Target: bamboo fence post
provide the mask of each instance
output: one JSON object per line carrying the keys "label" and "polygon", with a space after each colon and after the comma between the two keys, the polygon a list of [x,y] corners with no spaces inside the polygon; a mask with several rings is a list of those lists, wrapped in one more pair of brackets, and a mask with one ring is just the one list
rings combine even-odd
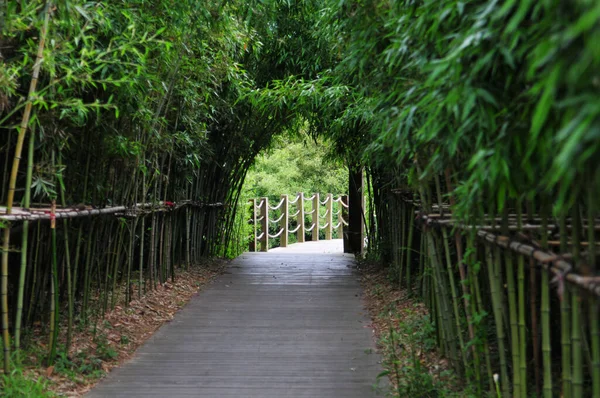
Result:
{"label": "bamboo fence post", "polygon": [[269,213],[268,197],[263,197],[261,204],[261,224],[262,230],[261,247],[260,252],[268,252],[269,236],[269,222],[268,211]]}
{"label": "bamboo fence post", "polygon": [[320,196],[318,192],[313,195],[312,206],[312,221],[313,225],[312,232],[312,241],[319,241],[319,230],[320,232],[319,222],[320,214],[319,216],[320,206]]}
{"label": "bamboo fence post", "polygon": [[288,247],[288,238],[289,212],[289,208],[288,195],[284,194],[281,197],[283,201],[281,208],[282,217],[280,221],[281,228],[283,229],[280,240],[280,247]]}
{"label": "bamboo fence post", "polygon": [[304,192],[299,192],[297,202],[298,216],[297,221],[299,228],[297,232],[297,242],[301,243],[305,242],[305,224],[304,219],[305,215],[304,208]]}
{"label": "bamboo fence post", "polygon": [[326,240],[330,240],[332,239],[333,227],[333,197],[332,193],[328,193],[327,196],[326,211],[327,209],[326,223],[325,234],[325,238]]}

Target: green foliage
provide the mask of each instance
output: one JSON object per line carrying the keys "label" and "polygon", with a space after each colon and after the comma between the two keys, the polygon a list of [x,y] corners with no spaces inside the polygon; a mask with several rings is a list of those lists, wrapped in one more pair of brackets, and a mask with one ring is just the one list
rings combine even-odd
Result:
{"label": "green foliage", "polygon": [[391,311],[379,316],[389,320],[399,317],[402,319],[397,326],[389,328],[381,337],[379,341],[384,357],[384,371],[377,377],[391,376],[397,387],[391,391],[391,396],[398,397],[412,396],[425,397],[433,397],[470,396],[468,391],[455,392],[452,388],[456,385],[455,375],[448,370],[438,372],[428,368],[422,361],[427,352],[434,350],[436,346],[435,328],[430,321],[428,316],[423,315],[421,311],[407,308],[402,311],[401,318],[398,314],[392,315]]}
{"label": "green foliage", "polygon": [[118,352],[114,348],[110,346],[108,339],[106,335],[101,333],[96,336],[95,339],[96,347],[96,351],[98,355],[101,360],[109,360],[114,359],[118,356]]}
{"label": "green foliage", "polygon": [[[83,377],[94,379],[98,379],[104,375],[105,373],[102,367],[103,360],[93,355],[89,355],[83,351],[75,355],[73,359],[70,358],[64,350],[59,350],[54,367],[54,371],[67,377],[71,380],[77,382]],[[103,359],[111,359],[115,357],[105,358]]]}
{"label": "green foliage", "polygon": [[9,375],[4,374],[0,376],[0,396],[7,397],[20,397],[43,398],[50,398],[56,395],[47,390],[48,386],[47,387],[48,382],[41,377],[36,380],[25,375],[21,369],[15,367]]}
{"label": "green foliage", "polygon": [[266,196],[273,200],[279,200],[280,194],[287,194],[293,198],[299,191],[309,195],[316,192],[324,194],[329,193],[336,195],[345,194],[347,189],[347,169],[329,158],[327,145],[321,142],[283,137],[278,137],[269,151],[257,157],[255,165],[249,170],[244,187],[244,196],[257,198]]}

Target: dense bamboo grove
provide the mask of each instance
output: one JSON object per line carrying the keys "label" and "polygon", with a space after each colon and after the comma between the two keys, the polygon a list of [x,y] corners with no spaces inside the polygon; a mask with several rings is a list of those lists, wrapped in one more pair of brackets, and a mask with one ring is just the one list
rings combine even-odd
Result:
{"label": "dense bamboo grove", "polygon": [[[4,348],[9,351],[8,336],[40,319],[49,327],[72,308],[73,318],[86,317],[94,297],[96,311],[111,305],[113,285],[121,280],[143,289],[176,273],[176,266],[194,263],[199,255],[230,251],[238,199],[243,179],[256,154],[269,145],[273,135],[310,125],[310,133],[332,141],[333,153],[353,169],[365,168],[369,191],[369,255],[389,265],[391,278],[427,302],[438,334],[438,347],[480,394],[495,390],[495,373],[503,396],[600,396],[600,345],[597,280],[600,99],[598,91],[600,7],[596,1],[403,1],[365,0],[208,2],[116,1],[1,2],[0,126],[2,202],[25,207],[78,204],[97,207],[174,202],[176,210],[105,216],[50,222],[5,223],[2,274]],[[199,204],[224,203],[223,208],[176,206],[187,199]]]}
{"label": "dense bamboo grove", "polygon": [[327,39],[336,56],[333,68],[314,80],[293,76],[251,93],[256,106],[267,114],[295,111],[338,144],[336,150],[353,167],[364,167],[371,192],[368,254],[390,265],[390,276],[426,302],[437,330],[439,348],[480,393],[495,391],[495,373],[503,396],[600,396],[600,350],[597,265],[600,101],[597,88],[600,59],[593,38],[600,33],[600,9],[597,2],[525,1],[347,1],[327,1],[316,23],[319,40]]}
{"label": "dense bamboo grove", "polygon": [[[244,177],[254,158],[289,121],[253,118],[251,105],[240,98],[242,91],[270,78],[258,56],[262,44],[251,40],[258,34],[237,4],[231,2],[111,1],[2,1],[0,7],[0,195],[3,234],[1,302],[4,368],[9,370],[11,360],[18,361],[20,348],[32,325],[41,323],[49,337],[48,364],[60,349],[68,353],[74,324],[95,322],[108,309],[126,302],[176,275],[179,269],[196,265],[202,256],[237,254],[240,249],[234,232],[235,212]],[[67,328],[66,339],[58,339],[60,328]],[[22,216],[29,209],[44,217]],[[241,61],[248,64],[248,70],[241,69]]]}

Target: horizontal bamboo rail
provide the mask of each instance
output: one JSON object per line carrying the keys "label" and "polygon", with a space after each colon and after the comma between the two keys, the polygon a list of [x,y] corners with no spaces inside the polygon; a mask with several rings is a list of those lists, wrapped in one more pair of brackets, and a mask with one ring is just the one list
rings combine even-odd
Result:
{"label": "horizontal bamboo rail", "polygon": [[[294,199],[289,199],[288,195],[281,195],[281,199],[276,206],[270,206],[268,197],[250,199],[253,229],[253,237],[251,247],[251,251],[261,251],[265,252],[269,250],[269,239],[280,238],[280,247],[287,247],[289,240],[289,234],[296,234],[298,243],[305,242],[305,234],[310,232],[312,241],[318,241],[320,231],[324,229],[325,240],[331,240],[333,236],[333,230],[337,231],[338,238],[342,238],[344,234],[344,227],[349,224],[343,217],[347,217],[348,201],[346,196],[339,196],[335,199],[332,193],[326,194],[324,200],[320,200],[321,196],[318,192],[306,198],[303,193],[298,193]],[[273,225],[279,225],[279,229],[274,233],[269,233],[269,227]],[[312,210],[306,211],[304,207],[306,202],[312,202]],[[271,217],[268,213],[277,211],[281,214],[277,217]],[[308,227],[305,223],[305,216],[311,216],[311,221]],[[290,228],[290,219],[295,219],[297,226]],[[320,206],[325,206],[325,212],[321,215]],[[290,205],[295,205],[296,211],[290,211]],[[337,223],[332,219],[337,216]],[[333,206],[338,207],[335,212]]]}
{"label": "horizontal bamboo rail", "polygon": [[[478,238],[501,248],[506,249],[533,259],[533,265],[538,265],[553,275],[557,283],[565,282],[595,296],[600,297],[600,276],[589,276],[576,274],[574,265],[567,261],[570,255],[548,252],[536,246],[536,242],[523,242],[507,236],[499,235],[493,232],[503,228],[509,231],[542,231],[543,225],[527,224],[517,225],[517,216],[509,217],[509,225],[501,226],[497,224],[483,225],[468,225],[451,218],[443,218],[452,216],[447,212],[443,217],[438,214],[425,214],[421,211],[415,211],[416,216],[425,226],[466,230],[475,230]],[[554,230],[558,226],[551,224],[546,226],[546,232]],[[580,246],[587,246],[587,242],[580,242]],[[600,230],[600,226],[594,226],[594,230]],[[488,221],[501,221],[495,218]]]}
{"label": "horizontal bamboo rail", "polygon": [[120,216],[135,217],[141,214],[155,212],[175,210],[184,207],[194,207],[198,208],[209,207],[222,207],[223,203],[218,203],[206,204],[201,202],[191,201],[174,202],[164,201],[154,203],[139,203],[132,206],[116,206],[101,208],[94,208],[90,206],[80,206],[64,208],[57,208],[53,216],[51,207],[45,208],[33,208],[29,209],[19,208],[13,208],[10,214],[6,214],[6,207],[0,207],[0,221],[30,221],[60,219],[69,219],[81,217],[107,215],[114,214]]}

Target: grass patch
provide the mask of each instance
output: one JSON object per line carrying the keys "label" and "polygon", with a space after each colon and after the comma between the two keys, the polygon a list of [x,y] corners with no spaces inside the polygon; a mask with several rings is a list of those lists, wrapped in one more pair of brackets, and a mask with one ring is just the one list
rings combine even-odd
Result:
{"label": "grass patch", "polygon": [[49,390],[48,392],[48,382],[41,377],[33,378],[24,373],[20,368],[12,369],[10,375],[2,374],[0,380],[0,397],[17,397],[40,398],[49,398],[57,396]]}

